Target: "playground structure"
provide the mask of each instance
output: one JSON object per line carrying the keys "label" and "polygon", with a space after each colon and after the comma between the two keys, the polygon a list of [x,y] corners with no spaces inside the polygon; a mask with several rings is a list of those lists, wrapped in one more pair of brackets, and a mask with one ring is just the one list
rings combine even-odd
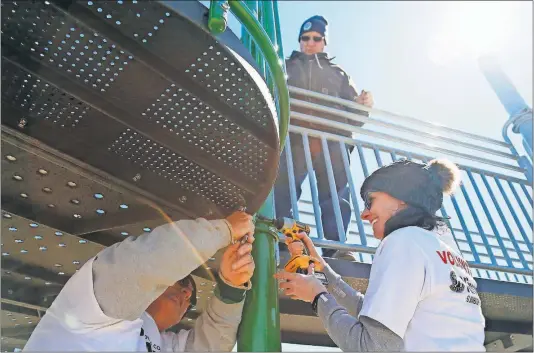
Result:
{"label": "playground structure", "polygon": [[[307,196],[296,201],[294,185],[290,185],[295,218],[311,225],[314,242],[319,246],[356,251],[360,261],[327,260],[354,288],[365,291],[375,244],[369,229],[358,216],[363,205],[357,194],[360,181],[377,167],[399,158],[425,160],[444,155],[461,165],[464,183],[457,195],[446,200],[441,214],[452,216],[450,225],[457,243],[476,274],[483,310],[487,320],[486,338],[487,350],[532,350],[532,154],[520,155],[507,136],[509,125],[522,134],[526,152],[533,149],[525,124],[532,126],[532,113],[509,84],[502,92],[504,76],[489,68],[485,73],[505,106],[508,101],[511,118],[504,126],[504,142],[373,109],[313,92],[286,86],[277,1],[212,1],[209,9],[198,2],[76,1],[24,2],[2,2],[2,350],[20,349],[63,285],[89,257],[127,236],[147,232],[171,219],[198,217],[219,218],[242,206],[267,218],[275,218],[271,188],[276,177],[279,155],[288,130],[301,135],[309,158],[308,135],[355,145],[353,156],[345,155],[353,216],[347,237],[340,228],[340,242],[325,241],[312,171]],[[333,344],[308,305],[279,296],[272,274],[288,260],[277,255],[278,234],[266,221],[256,220],[254,288],[248,293],[238,340],[239,351],[280,351],[281,342],[321,345]],[[219,260],[217,255],[194,273],[199,289],[198,305],[180,324],[182,328],[191,326],[212,291]],[[291,113],[291,119],[308,120],[357,133],[357,140],[289,125],[289,103],[317,111],[317,116]],[[318,104],[289,98],[289,92],[372,112],[371,119]],[[322,111],[367,123],[363,129],[320,119]],[[241,40],[226,27],[229,10],[244,24]]]}

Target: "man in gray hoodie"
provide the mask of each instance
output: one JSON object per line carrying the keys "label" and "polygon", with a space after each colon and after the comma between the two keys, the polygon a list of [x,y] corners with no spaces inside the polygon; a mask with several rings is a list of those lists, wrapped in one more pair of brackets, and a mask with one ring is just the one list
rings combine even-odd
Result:
{"label": "man in gray hoodie", "polygon": [[[254,262],[251,255],[254,227],[251,216],[243,212],[236,212],[225,219],[209,221],[204,219],[184,220],[159,226],[150,233],[128,238],[103,250],[85,263],[67,283],[35,329],[24,350],[31,351],[231,351],[235,344],[238,326],[240,322],[246,290],[250,289],[250,282],[254,269]],[[191,330],[182,330],[177,333],[164,331],[178,323],[196,300],[196,287],[190,273],[209,259],[220,249],[225,248],[213,296]],[[247,242],[239,241],[248,234]]]}

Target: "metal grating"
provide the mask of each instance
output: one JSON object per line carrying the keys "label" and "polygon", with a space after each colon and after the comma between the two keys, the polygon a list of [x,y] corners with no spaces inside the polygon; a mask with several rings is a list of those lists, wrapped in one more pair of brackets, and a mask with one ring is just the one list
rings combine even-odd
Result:
{"label": "metal grating", "polygon": [[25,54],[36,59],[45,61],[52,66],[97,90],[105,92],[133,58],[133,57],[118,49],[116,45],[92,31],[87,31],[78,25],[74,20],[67,18],[47,1],[34,1],[29,7],[25,0],[21,2],[2,2],[2,12],[7,14],[2,18],[2,41],[6,41],[6,44],[19,46]]}
{"label": "metal grating", "polygon": [[[206,9],[195,3],[172,3],[173,9],[160,2],[63,2],[12,1],[2,3],[2,98],[3,124],[19,131],[60,152],[85,163],[168,202],[192,216],[223,216],[244,205],[253,212],[259,209],[270,190],[276,176],[279,155],[278,151],[277,118],[272,98],[264,82],[249,62],[254,62],[246,50],[230,32],[214,40],[205,28],[203,11],[190,11]],[[141,148],[147,140],[164,153],[175,155],[187,170],[178,175],[168,175],[173,165],[160,166],[156,160],[139,157],[154,152]],[[119,146],[123,137],[131,134],[144,143],[139,146]],[[123,147],[128,147],[135,155],[128,155]],[[177,37],[175,33],[189,33]],[[185,12],[178,12],[181,5]]]}
{"label": "metal grating", "polygon": [[[171,181],[179,184],[187,190],[200,194],[217,204],[229,209],[236,205],[241,205],[245,204],[244,198],[237,187],[214,174],[205,170],[161,145],[148,139],[144,140],[140,135],[128,129],[116,140],[110,148],[110,151],[114,152],[151,171]],[[179,201],[184,202],[188,199],[184,195]]]}
{"label": "metal grating", "polygon": [[160,218],[159,213],[151,207],[132,196],[121,193],[108,186],[100,184],[80,175],[75,172],[6,142],[2,140],[2,204],[7,210],[32,219],[38,222],[45,222],[74,234],[83,234],[109,227],[137,222],[144,219],[150,220],[154,217]]}
{"label": "metal grating", "polygon": [[36,316],[9,311],[2,311],[1,318],[2,326],[2,330],[24,326],[35,326],[39,322],[40,318]]}
{"label": "metal grating", "polygon": [[260,180],[264,171],[261,161],[268,158],[267,146],[263,142],[254,140],[252,136],[245,131],[239,126],[227,119],[202,101],[185,90],[172,83],[142,115],[158,124],[164,129],[183,137],[190,143],[208,152],[216,158],[223,161],[228,165],[237,169],[255,180]]}
{"label": "metal grating", "polygon": [[80,122],[90,109],[86,104],[50,85],[31,74],[22,74],[13,68],[3,71],[2,80],[2,94],[2,98],[12,101],[13,105],[28,112],[28,117],[34,119],[49,119],[55,124],[60,124],[61,127],[74,127]]}
{"label": "metal grating", "polygon": [[[271,118],[265,112],[268,108],[261,90],[257,89],[256,84],[234,58],[221,48],[219,42],[214,38],[204,36],[202,43],[203,51],[194,58],[189,58],[190,63],[184,71],[203,87],[211,91],[227,104],[243,111],[246,117],[261,126],[266,127],[271,124]],[[95,15],[136,41],[139,45],[148,46],[161,33],[181,19],[169,8],[163,7],[153,1],[127,1],[105,2],[87,1],[81,3]]]}
{"label": "metal grating", "polygon": [[[90,258],[96,255],[104,246],[33,221],[2,210],[2,320],[2,347],[17,348],[22,349],[41,316],[50,305],[70,277]],[[194,276],[197,286],[198,299],[197,306],[191,309],[182,321],[182,325],[191,326],[200,313],[204,310],[208,300],[212,297],[215,283],[209,279]],[[130,226],[131,235],[138,235],[151,230],[157,223],[153,221],[144,224],[144,229]],[[151,225],[150,229],[145,226]]]}
{"label": "metal grating", "polygon": [[[254,59],[230,30],[214,39],[206,28],[206,8],[196,2],[122,1],[3,1],[2,6],[2,184],[2,288],[2,350],[22,348],[42,314],[50,305],[70,276],[101,249],[127,237],[143,234],[168,221],[192,217],[220,218],[243,205],[253,212],[259,209],[269,192],[276,176],[279,156],[276,111],[268,88],[253,67]],[[189,312],[180,325],[191,326],[213,294],[215,258],[195,271],[198,291],[198,306]]]}
{"label": "metal grating", "polygon": [[4,211],[2,211],[2,257],[8,257],[11,259],[17,260],[25,264],[53,270],[59,276],[71,276],[90,258],[105,247],[67,233]]}
{"label": "metal grating", "polygon": [[[257,86],[247,78],[245,71],[229,58],[229,55],[220,51],[215,47],[216,40],[211,45],[207,45],[207,49],[185,70],[192,78],[199,82],[202,86],[211,91],[227,104],[236,108],[245,113],[249,118],[262,126],[267,126],[269,121],[268,115],[264,113],[268,107],[263,99],[261,91],[254,87]],[[223,65],[214,64],[222,59]]]}
{"label": "metal grating", "polygon": [[166,25],[172,15],[172,11],[161,6],[154,2],[148,1],[119,1],[112,2],[88,1],[81,2],[96,15],[100,17],[110,24],[118,27],[122,31],[130,35],[140,44],[146,44],[155,36],[160,28]]}

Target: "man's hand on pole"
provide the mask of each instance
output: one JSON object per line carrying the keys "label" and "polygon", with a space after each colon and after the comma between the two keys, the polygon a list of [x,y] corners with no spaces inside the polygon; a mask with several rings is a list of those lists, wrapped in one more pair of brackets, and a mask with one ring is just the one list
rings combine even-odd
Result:
{"label": "man's hand on pole", "polygon": [[241,286],[250,281],[255,269],[255,264],[251,253],[253,244],[249,243],[242,244],[240,243],[236,243],[229,246],[225,251],[222,257],[220,268],[220,273],[225,280],[230,284],[234,286]]}
{"label": "man's hand on pole", "polygon": [[239,241],[244,237],[247,236],[247,242],[252,244],[254,240],[254,236],[253,236],[255,228],[252,216],[242,211],[236,211],[226,218],[226,220],[229,225],[231,229],[232,235],[232,243]]}

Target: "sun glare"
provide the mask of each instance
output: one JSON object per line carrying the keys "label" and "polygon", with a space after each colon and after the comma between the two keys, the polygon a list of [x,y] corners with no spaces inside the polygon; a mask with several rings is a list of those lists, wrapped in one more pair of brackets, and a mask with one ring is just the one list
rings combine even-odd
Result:
{"label": "sun glare", "polygon": [[468,1],[464,2],[447,2],[446,9],[442,14],[437,30],[431,38],[429,45],[429,58],[438,65],[444,65],[459,59],[475,59],[484,54],[498,53],[502,48],[511,35],[509,28],[511,24],[513,12],[516,8],[515,2],[499,1],[489,2]]}

